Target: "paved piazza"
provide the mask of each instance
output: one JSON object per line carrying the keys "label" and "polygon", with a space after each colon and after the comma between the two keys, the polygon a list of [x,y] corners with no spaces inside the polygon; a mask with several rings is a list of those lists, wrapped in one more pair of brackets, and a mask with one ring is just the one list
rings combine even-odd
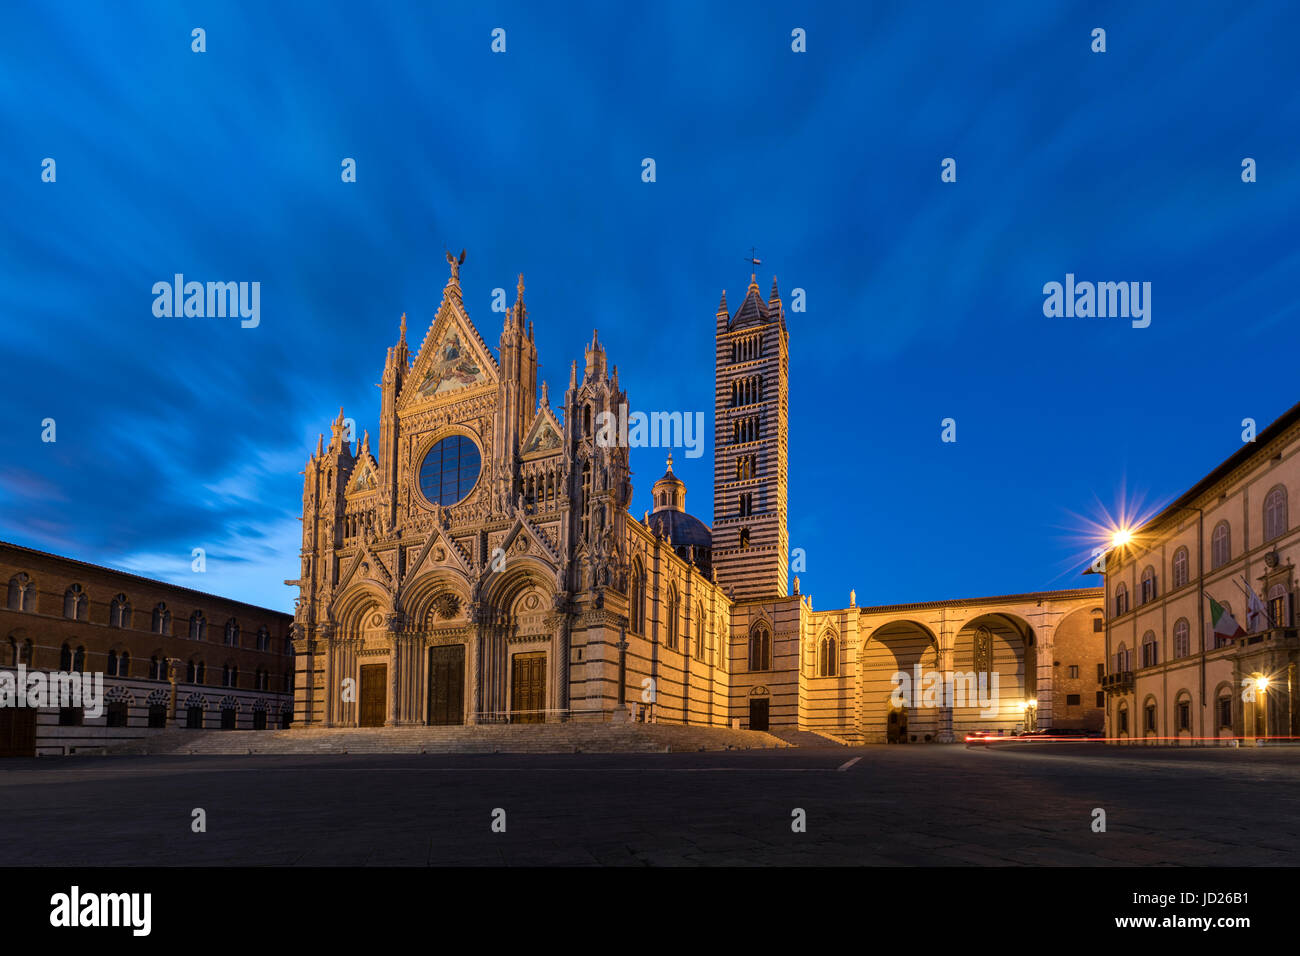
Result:
{"label": "paved piazza", "polygon": [[[5,761],[0,767],[0,799],[8,831],[25,839],[0,843],[1,865],[661,865],[1275,865],[1292,864],[1300,841],[1300,749],[1120,749],[1092,744],[1021,744],[982,750],[958,746],[880,747],[677,754],[579,755],[235,757],[91,757]],[[207,833],[191,833],[192,809],[207,813]],[[807,832],[790,830],[794,807],[807,811]],[[491,832],[493,808],[506,810],[506,833]],[[1091,832],[1092,811],[1106,810],[1107,833]]]}

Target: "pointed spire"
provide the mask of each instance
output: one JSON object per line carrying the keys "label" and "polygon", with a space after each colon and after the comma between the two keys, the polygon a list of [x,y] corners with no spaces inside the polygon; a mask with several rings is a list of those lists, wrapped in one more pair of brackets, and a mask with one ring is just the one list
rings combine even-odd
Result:
{"label": "pointed spire", "polygon": [[718,311],[719,314],[729,314],[729,311],[726,298],[726,289],[722,290]]}
{"label": "pointed spire", "polygon": [[318,457],[323,456],[324,450],[323,433],[318,433],[318,443],[316,451],[316,456]]}
{"label": "pointed spire", "polygon": [[576,375],[577,363],[576,359],[571,361],[571,370],[569,386],[570,390],[576,388],[577,384],[577,379]]}
{"label": "pointed spire", "polygon": [[363,440],[359,454],[362,456],[369,454],[370,449],[369,446],[369,441],[368,430],[363,430]]}
{"label": "pointed spire", "polygon": [[769,303],[778,303],[780,300],[780,296],[777,282],[777,278],[774,274],[773,278],[771,292],[769,298]]}
{"label": "pointed spire", "polygon": [[407,329],[406,322],[406,314],[404,311],[401,316],[400,325],[399,345],[406,346],[406,333]]}
{"label": "pointed spire", "polygon": [[667,473],[670,474],[672,473],[673,456],[672,456],[671,451],[667,456]]}
{"label": "pointed spire", "polygon": [[756,278],[756,273],[751,273],[751,278],[749,286],[747,290],[747,296],[752,294],[755,295],[760,294],[760,290]]}

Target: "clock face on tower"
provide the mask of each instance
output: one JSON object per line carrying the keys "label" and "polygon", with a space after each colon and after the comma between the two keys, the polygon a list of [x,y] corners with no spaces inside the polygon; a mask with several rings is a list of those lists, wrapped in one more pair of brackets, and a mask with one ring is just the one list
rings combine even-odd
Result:
{"label": "clock face on tower", "polygon": [[479,449],[470,438],[460,435],[453,435],[438,441],[426,454],[419,469],[419,480],[421,492],[430,503],[448,507],[462,501],[476,485],[480,474],[482,461]]}

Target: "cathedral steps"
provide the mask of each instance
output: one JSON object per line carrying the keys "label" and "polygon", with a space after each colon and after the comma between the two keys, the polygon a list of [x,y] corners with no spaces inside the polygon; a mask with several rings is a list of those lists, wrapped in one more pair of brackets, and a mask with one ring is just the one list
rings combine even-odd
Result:
{"label": "cathedral steps", "polygon": [[778,728],[768,732],[791,746],[803,748],[817,748],[851,746],[849,741],[825,732],[814,730],[801,730]]}
{"label": "cathedral steps", "polygon": [[171,730],[106,749],[109,754],[290,755],[358,753],[441,753],[464,754],[512,753],[622,753],[681,752],[788,747],[792,744],[768,733],[746,730],[668,725],[558,723],[534,725],[484,725],[441,727],[326,728],[274,731],[219,731]]}

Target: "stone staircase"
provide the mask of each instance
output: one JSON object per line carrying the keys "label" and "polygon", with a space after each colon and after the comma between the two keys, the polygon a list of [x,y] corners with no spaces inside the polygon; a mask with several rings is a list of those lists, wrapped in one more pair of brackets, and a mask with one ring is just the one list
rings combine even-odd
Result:
{"label": "stone staircase", "polygon": [[527,725],[485,725],[391,728],[313,728],[273,731],[233,731],[171,730],[105,748],[107,754],[241,755],[382,754],[599,753],[689,752],[790,747],[791,743],[761,731],[654,724],[626,724],[570,722]]}
{"label": "stone staircase", "polygon": [[819,730],[803,730],[778,728],[768,731],[771,735],[776,737],[793,747],[806,748],[822,748],[851,746],[850,742],[834,735]]}

